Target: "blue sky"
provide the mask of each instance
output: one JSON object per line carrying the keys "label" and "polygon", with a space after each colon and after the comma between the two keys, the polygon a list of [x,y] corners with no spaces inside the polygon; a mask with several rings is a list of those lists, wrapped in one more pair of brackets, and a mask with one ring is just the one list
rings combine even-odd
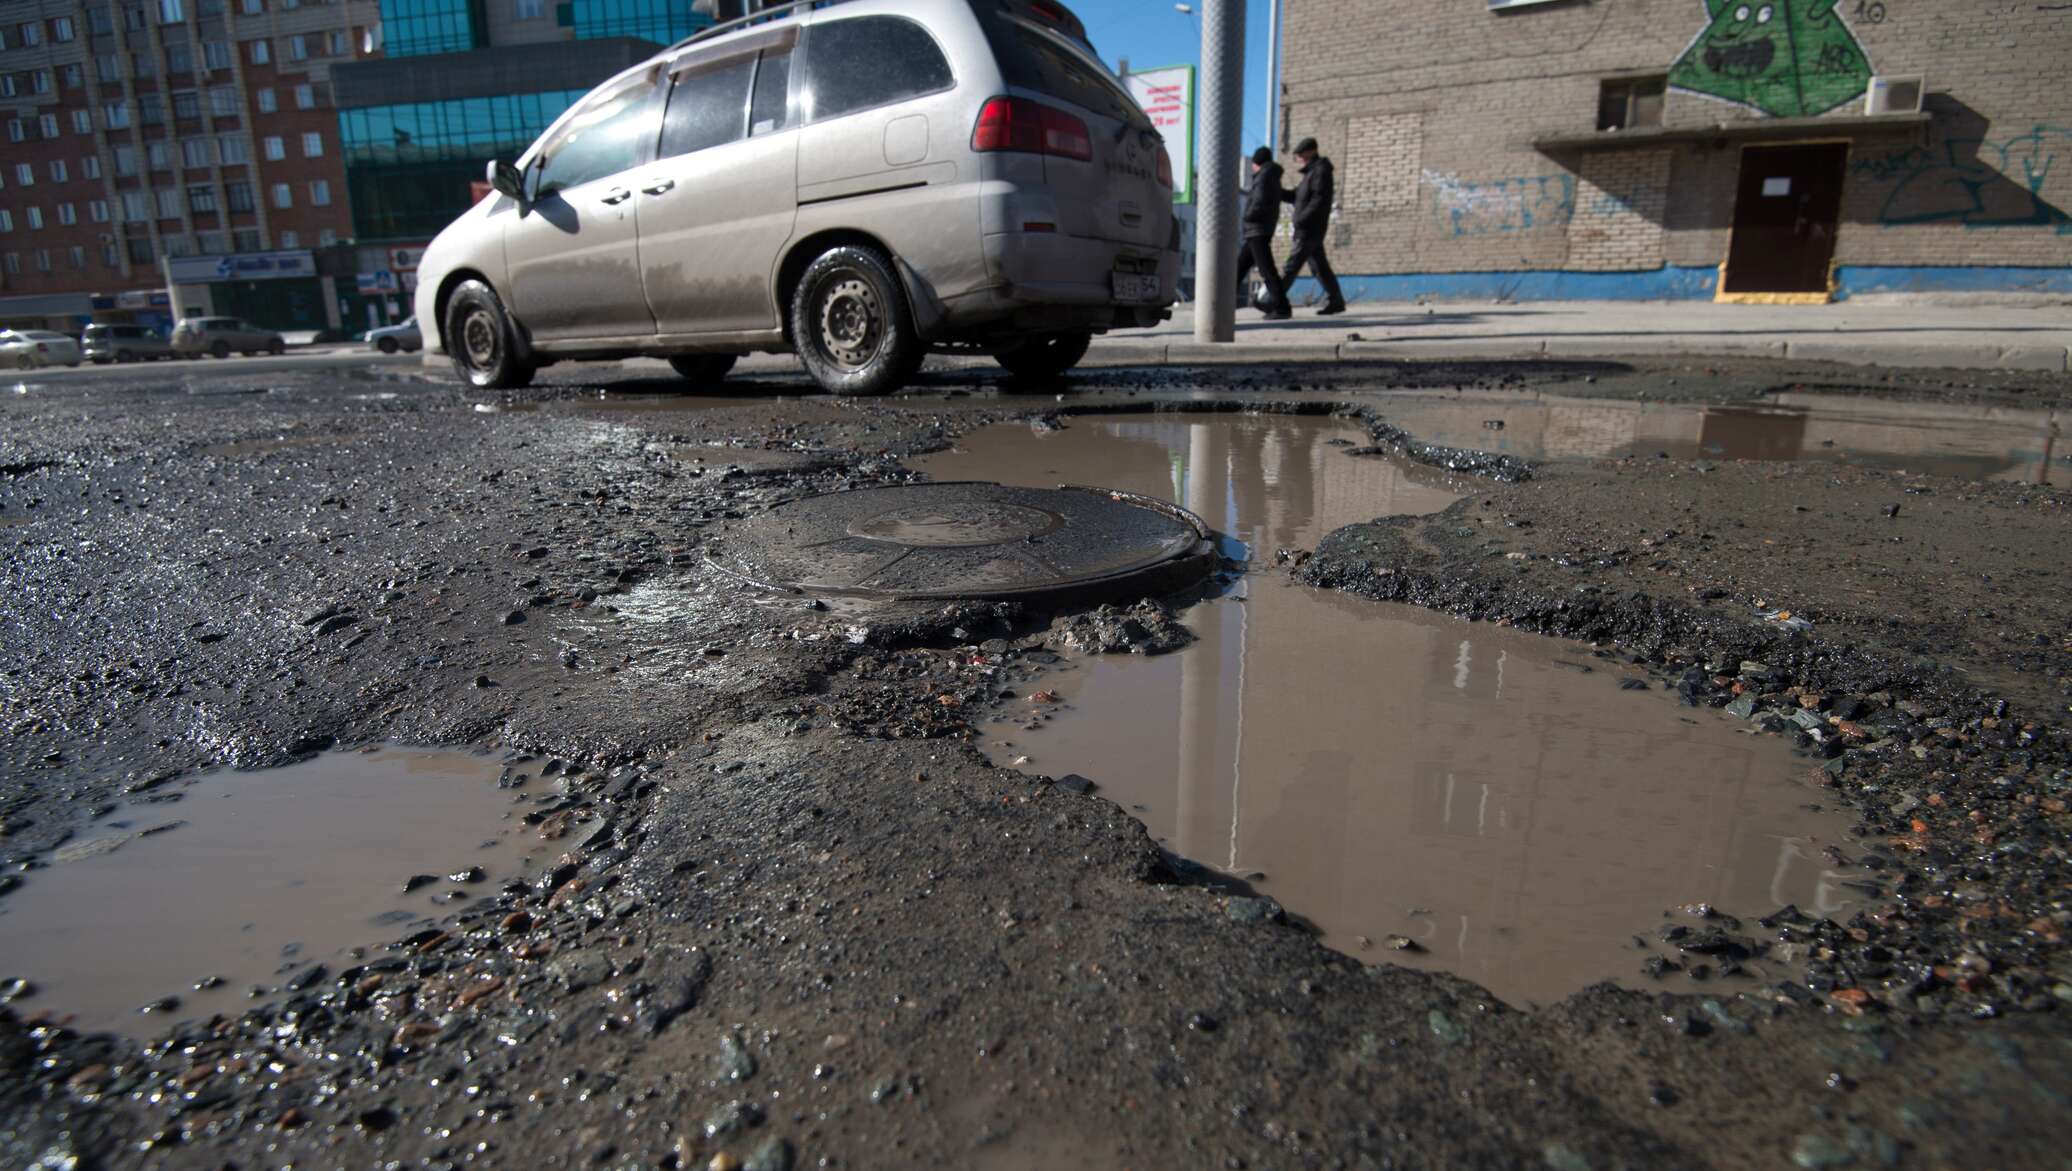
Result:
{"label": "blue sky", "polygon": [[[1112,68],[1119,58],[1127,58],[1133,68],[1199,63],[1201,0],[1191,0],[1197,15],[1189,16],[1175,12],[1172,0],[1066,0],[1088,29],[1089,38]],[[1269,0],[1246,0],[1247,33],[1242,140],[1244,153],[1265,142],[1268,129],[1266,66]]]}

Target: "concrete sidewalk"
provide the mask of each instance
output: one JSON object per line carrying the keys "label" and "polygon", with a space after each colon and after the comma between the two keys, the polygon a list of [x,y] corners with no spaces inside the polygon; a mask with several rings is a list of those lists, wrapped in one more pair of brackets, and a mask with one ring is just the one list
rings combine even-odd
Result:
{"label": "concrete sidewalk", "polygon": [[1782,358],[1878,366],[1941,367],[2065,372],[2072,369],[2072,307],[1877,305],[1847,302],[1816,306],[1725,305],[1706,302],[1571,302],[1415,304],[1355,302],[1343,316],[1317,317],[1312,309],[1298,309],[1292,321],[1266,322],[1256,310],[1239,310],[1236,342],[1210,346],[1193,341],[1193,306],[1176,305],[1173,320],[1151,329],[1119,331],[1097,339],[1086,361],[1104,365],[1184,365],[1210,362],[1327,361],[1346,359],[1731,356]]}

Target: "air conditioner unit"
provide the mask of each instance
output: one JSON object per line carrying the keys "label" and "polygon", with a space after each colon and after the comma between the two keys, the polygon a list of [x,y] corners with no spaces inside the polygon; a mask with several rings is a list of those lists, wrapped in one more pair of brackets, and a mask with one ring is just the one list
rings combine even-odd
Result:
{"label": "air conditioner unit", "polygon": [[1866,92],[1865,115],[1920,113],[1925,89],[1924,78],[1917,76],[1873,76]]}

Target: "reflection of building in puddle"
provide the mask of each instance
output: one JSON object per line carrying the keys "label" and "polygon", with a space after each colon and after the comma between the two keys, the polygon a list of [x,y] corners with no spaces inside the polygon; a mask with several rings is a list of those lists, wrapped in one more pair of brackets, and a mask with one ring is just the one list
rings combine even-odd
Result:
{"label": "reflection of building in puddle", "polygon": [[1756,405],[1710,406],[1552,397],[1510,398],[1399,396],[1384,401],[1385,417],[1424,441],[1540,459],[1667,456],[1680,459],[1844,461],[1969,478],[2034,480],[2046,469],[2051,441],[2061,425],[2050,412],[1893,402],[1813,394],[1782,394]]}
{"label": "reflection of building in puddle", "polygon": [[[1038,733],[995,728],[1043,772],[1089,774],[1180,854],[1242,874],[1264,872],[1260,886],[1348,951],[1392,933],[1416,937],[1434,960],[1515,999],[1550,999],[1596,980],[1637,974],[1631,935],[1652,929],[1667,906],[1702,901],[1758,915],[1785,901],[1826,909],[1840,905],[1807,835],[1840,835],[1842,819],[1809,813],[1783,743],[1750,738],[1711,713],[1689,720],[1662,695],[1619,690],[1609,667],[1564,644],[1274,582],[1195,609],[1188,618],[1200,642],[1176,656],[1087,660],[1057,680],[1073,706]],[[923,462],[938,477],[1093,483],[1174,498],[1259,555],[1280,546],[1308,547],[1332,527],[1384,514],[1439,510],[1454,496],[1392,461],[1346,457],[1329,444],[1337,425],[1307,420],[1163,417],[1150,421],[1080,421],[1060,436],[999,427],[968,437],[961,452]]]}

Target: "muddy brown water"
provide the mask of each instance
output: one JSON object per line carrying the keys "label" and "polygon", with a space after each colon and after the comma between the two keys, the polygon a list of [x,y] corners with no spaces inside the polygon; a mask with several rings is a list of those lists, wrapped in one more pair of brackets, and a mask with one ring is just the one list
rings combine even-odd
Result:
{"label": "muddy brown water", "polygon": [[[1064,700],[988,726],[985,741],[995,760],[1055,776],[1078,772],[1139,817],[1174,852],[1242,878],[1322,930],[1326,943],[1363,958],[1454,970],[1515,1004],[1548,1002],[1602,979],[1644,987],[1637,933],[1652,937],[1666,910],[1701,902],[1741,916],[1761,916],[1788,902],[1818,913],[1843,912],[1856,898],[1821,852],[1850,825],[1811,781],[1812,763],[1718,712],[1682,708],[1663,692],[1621,689],[1639,675],[1574,644],[1316,590],[1257,572],[1184,616],[1200,641],[1175,655],[1074,657],[1046,680]],[[1008,424],[982,430],[916,465],[939,479],[990,478],[1020,484],[1089,483],[1160,496],[1191,508],[1259,563],[1280,547],[1308,548],[1333,527],[1382,515],[1438,511],[1457,497],[1456,488],[1430,470],[1343,452],[1364,434],[1332,419],[1163,414],[1072,418],[1061,433]],[[1414,940],[1416,950],[1394,950],[1390,936]]]}
{"label": "muddy brown water", "polygon": [[1618,457],[1732,460],[1813,460],[1977,479],[2072,482],[2072,446],[2063,439],[2064,412],[1927,403],[1910,403],[1794,391],[1773,395],[1758,404],[1719,406],[1577,398],[1554,395],[1391,395],[1377,404],[1385,418],[1426,442],[1512,454],[1529,460]]}
{"label": "muddy brown water", "polygon": [[[490,895],[551,845],[525,833],[519,813],[548,786],[537,780],[516,791],[496,787],[503,765],[493,757],[388,746],[375,752],[337,752],[276,770],[207,773],[185,788],[168,786],[131,803],[59,849],[0,903],[0,979],[25,978],[36,990],[12,1005],[27,1016],[46,1011],[79,1027],[155,1035],[171,1020],[241,1012],[257,988],[271,995],[291,976],[321,961],[334,973],[354,962],[354,949],[378,948],[465,901]],[[140,1008],[170,995],[180,1004],[144,1015]],[[405,893],[405,880],[421,873],[439,880]],[[480,881],[450,881],[472,866],[484,871]]]}

